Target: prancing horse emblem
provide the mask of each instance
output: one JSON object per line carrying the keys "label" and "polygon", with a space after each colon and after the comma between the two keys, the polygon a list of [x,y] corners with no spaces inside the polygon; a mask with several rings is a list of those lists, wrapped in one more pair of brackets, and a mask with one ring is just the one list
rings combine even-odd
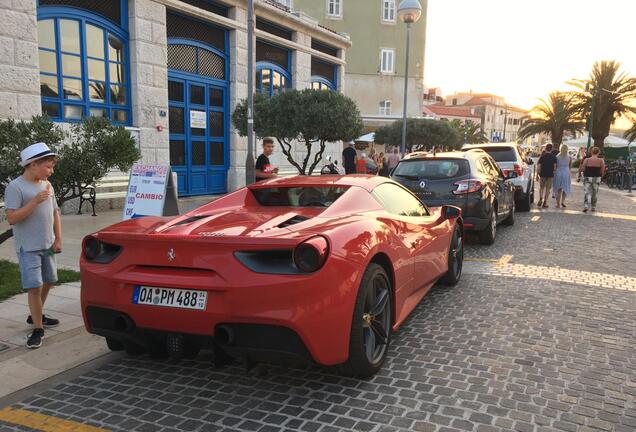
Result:
{"label": "prancing horse emblem", "polygon": [[167,253],[168,259],[169,261],[173,261],[176,257],[176,254],[173,248],[170,248]]}
{"label": "prancing horse emblem", "polygon": [[421,181],[419,184],[420,188],[424,189],[422,188],[424,188],[426,184],[425,181]]}

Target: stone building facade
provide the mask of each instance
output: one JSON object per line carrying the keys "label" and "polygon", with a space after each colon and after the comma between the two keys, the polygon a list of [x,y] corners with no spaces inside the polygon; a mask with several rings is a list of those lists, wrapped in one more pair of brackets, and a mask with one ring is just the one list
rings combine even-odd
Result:
{"label": "stone building facade", "polygon": [[[42,113],[61,123],[75,122],[88,115],[108,116],[114,123],[125,125],[138,137],[143,162],[169,164],[178,175],[180,195],[201,195],[223,193],[242,187],[245,181],[246,139],[239,136],[231,123],[231,114],[238,103],[247,97],[247,8],[245,0],[110,0],[14,0],[0,3],[0,14],[5,22],[0,28],[0,118],[26,119]],[[298,15],[268,0],[255,0],[256,17],[256,90],[270,95],[288,88],[300,89],[312,87],[312,62],[324,65],[325,75],[320,81],[328,84],[331,76],[334,85],[329,89],[341,91],[344,87],[345,50],[351,45],[348,37],[325,28],[309,17]],[[291,167],[279,151],[271,160],[283,170]],[[326,154],[340,155],[341,144],[329,144]]]}

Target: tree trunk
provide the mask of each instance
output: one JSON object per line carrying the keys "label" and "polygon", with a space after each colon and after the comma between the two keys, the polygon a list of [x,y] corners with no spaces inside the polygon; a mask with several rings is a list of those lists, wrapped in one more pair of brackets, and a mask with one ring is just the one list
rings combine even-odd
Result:
{"label": "tree trunk", "polygon": [[13,230],[11,229],[9,229],[4,232],[5,233],[0,234],[0,244],[1,244],[13,236]]}
{"label": "tree trunk", "polygon": [[605,137],[593,137],[593,145],[597,147],[603,152],[604,148],[604,141]]}

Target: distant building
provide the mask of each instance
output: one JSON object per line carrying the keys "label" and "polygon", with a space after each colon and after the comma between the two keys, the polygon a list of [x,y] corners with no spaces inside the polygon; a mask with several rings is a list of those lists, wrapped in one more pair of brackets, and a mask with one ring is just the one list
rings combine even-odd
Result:
{"label": "distant building", "polygon": [[481,120],[482,128],[486,136],[492,141],[515,141],[519,130],[524,120],[528,115],[529,111],[516,107],[506,103],[503,97],[486,93],[461,92],[447,96],[445,102],[445,106],[450,107],[469,107],[475,110],[475,113],[480,116]]}
{"label": "distant building", "polygon": [[479,115],[474,107],[454,106],[447,106],[441,103],[423,106],[423,115],[426,117],[432,117],[439,120],[446,120],[450,121],[455,120],[460,120],[461,123],[465,123],[469,121],[475,124],[481,124],[481,116]]}
{"label": "distant building", "polygon": [[[349,36],[352,43],[346,54],[346,86],[344,93],[356,101],[368,130],[402,118],[403,104],[406,37],[406,25],[400,22],[397,14],[398,0],[277,0],[277,2],[292,9],[296,13],[313,17],[322,25]],[[423,16],[411,27],[408,91],[409,96],[407,114],[412,117],[421,116],[423,102],[421,97],[414,96],[423,94],[424,55],[425,48],[427,0],[420,0],[423,10]],[[312,77],[314,67],[312,62]]]}
{"label": "distant building", "polygon": [[423,97],[423,105],[429,105],[443,103],[444,99],[440,88],[430,88],[425,91]]}

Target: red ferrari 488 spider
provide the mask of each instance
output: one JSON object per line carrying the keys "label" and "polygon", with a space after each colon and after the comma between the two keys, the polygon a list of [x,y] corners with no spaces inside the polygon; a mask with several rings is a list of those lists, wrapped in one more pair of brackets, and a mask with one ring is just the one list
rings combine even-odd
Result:
{"label": "red ferrari 488 spider", "polygon": [[386,357],[392,335],[436,281],[453,286],[460,278],[463,261],[463,230],[460,209],[450,206],[427,208],[408,190],[386,177],[358,175],[284,178],[255,183],[179,217],[144,217],[121,222],[84,238],[81,260],[81,301],[86,330],[105,337],[111,350],[125,349],[129,354],[148,352],[152,355],[194,355],[202,348],[213,348],[218,355],[257,361],[277,362],[287,359],[299,359],[325,365],[341,365],[343,372],[364,377],[379,371]]}

